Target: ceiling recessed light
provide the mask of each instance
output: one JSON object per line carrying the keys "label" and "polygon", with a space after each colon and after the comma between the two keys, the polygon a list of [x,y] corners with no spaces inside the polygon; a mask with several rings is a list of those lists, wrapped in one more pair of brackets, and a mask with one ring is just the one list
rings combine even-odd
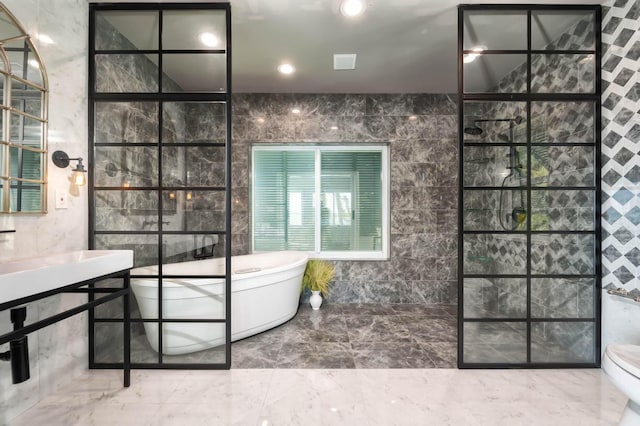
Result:
{"label": "ceiling recessed light", "polygon": [[295,71],[295,67],[292,65],[288,63],[282,63],[284,64],[280,64],[277,68],[280,73],[288,75],[294,73]]}
{"label": "ceiling recessed light", "polygon": [[208,32],[203,32],[199,34],[199,39],[202,44],[208,47],[215,47],[219,44],[219,40],[217,36],[215,34]]}
{"label": "ceiling recessed light", "polygon": [[302,111],[298,108],[294,108],[290,111],[294,114],[298,114]]}
{"label": "ceiling recessed light", "polygon": [[364,12],[366,6],[364,0],[343,0],[340,6],[340,11],[343,16],[350,17],[354,17],[360,15]]}
{"label": "ceiling recessed light", "polygon": [[257,118],[257,123],[261,124],[265,122],[265,119],[262,117]]}
{"label": "ceiling recessed light", "polygon": [[412,115],[407,118],[411,121],[413,121],[417,120],[417,116],[416,115]]}

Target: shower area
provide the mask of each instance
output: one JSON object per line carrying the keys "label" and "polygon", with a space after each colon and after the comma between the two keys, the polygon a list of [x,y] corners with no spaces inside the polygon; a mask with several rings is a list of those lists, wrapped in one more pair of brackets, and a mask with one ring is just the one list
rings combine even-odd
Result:
{"label": "shower area", "polygon": [[459,224],[459,302],[458,364],[460,368],[486,367],[595,367],[600,363],[600,6],[459,5],[458,27],[460,171]]}
{"label": "shower area", "polygon": [[[131,272],[132,299],[131,320],[131,362],[133,368],[185,368],[222,369],[230,367],[230,223],[230,130],[231,126],[230,79],[230,8],[228,4],[111,3],[90,5],[89,93],[89,248],[134,250],[134,268]],[[113,301],[90,312],[90,368],[116,368],[122,365],[120,343],[123,332],[122,309]],[[184,289],[204,293],[220,302],[217,311],[199,312],[187,297],[169,305],[166,300]],[[177,267],[202,259],[214,259],[218,269]],[[187,350],[194,346],[208,350]],[[115,283],[97,283],[99,287]]]}

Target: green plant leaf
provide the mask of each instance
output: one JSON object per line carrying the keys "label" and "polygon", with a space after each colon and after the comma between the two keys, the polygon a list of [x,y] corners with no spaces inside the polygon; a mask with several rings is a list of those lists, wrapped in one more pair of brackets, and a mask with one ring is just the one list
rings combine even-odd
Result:
{"label": "green plant leaf", "polygon": [[312,291],[320,291],[323,297],[326,297],[329,293],[331,285],[331,282],[335,275],[335,271],[333,265],[327,261],[317,260],[309,260],[306,267],[301,286],[301,291],[307,288]]}

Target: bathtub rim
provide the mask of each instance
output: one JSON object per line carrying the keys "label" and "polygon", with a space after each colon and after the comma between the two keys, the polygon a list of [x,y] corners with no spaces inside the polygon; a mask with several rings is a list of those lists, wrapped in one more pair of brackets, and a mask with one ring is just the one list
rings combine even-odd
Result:
{"label": "bathtub rim", "polygon": [[[233,256],[231,258],[247,258],[253,256],[280,254],[295,255],[296,257],[295,261],[280,266],[268,268],[263,268],[254,272],[234,274],[232,268],[231,280],[236,282],[266,275],[287,271],[301,266],[307,262],[310,258],[308,252],[298,251],[276,251]],[[203,278],[199,275],[173,274],[169,274],[180,278],[164,278],[162,284],[163,288],[176,287],[182,287],[182,283],[172,281],[174,280],[186,282],[193,285],[212,285],[223,284],[226,278],[212,278],[211,275],[202,274]],[[159,277],[157,271],[157,265],[150,265],[131,269],[131,284],[146,287],[157,287],[157,280]],[[195,260],[193,261],[163,264],[163,266],[170,265],[186,265],[194,263],[200,263],[213,260],[218,261],[226,258],[216,258],[214,259]],[[138,278],[135,271],[145,271],[137,273]],[[191,280],[197,280],[193,282],[188,282]],[[207,283],[202,281],[207,279]]]}

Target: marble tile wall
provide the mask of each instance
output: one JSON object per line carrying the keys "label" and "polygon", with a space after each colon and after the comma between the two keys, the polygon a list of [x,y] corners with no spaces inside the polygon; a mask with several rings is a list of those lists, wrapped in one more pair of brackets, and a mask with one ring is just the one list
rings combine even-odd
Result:
{"label": "marble tile wall", "polygon": [[[249,94],[235,94],[233,100],[233,150],[232,183],[233,187],[232,244],[234,254],[249,253],[249,161],[251,144],[274,143],[350,143],[388,142],[390,146],[391,170],[391,252],[390,261],[335,261],[336,279],[329,300],[335,303],[455,303],[457,299],[457,115],[455,96],[438,94],[410,95],[375,95]],[[292,114],[292,108],[299,108],[300,114]]]}
{"label": "marble tile wall", "polygon": [[[622,287],[633,295],[640,296],[640,159],[638,147],[640,140],[640,22],[640,3],[636,0],[608,0],[603,5],[602,39],[603,43],[602,74],[602,278],[603,288]],[[640,333],[637,326],[640,321],[640,304],[603,293],[603,309],[602,351],[610,343],[640,344]]]}
{"label": "marble tile wall", "polygon": [[[61,0],[53,2],[41,0],[3,0],[4,4],[18,19],[32,36],[39,33],[48,34],[55,42],[49,45],[35,40],[49,76],[49,153],[59,149],[66,151],[70,156],[87,158],[87,86],[86,82],[88,14],[87,2],[83,0]],[[86,370],[87,350],[87,316],[81,314],[29,335],[31,379],[19,385],[11,384],[10,363],[0,362],[0,424],[4,424]],[[44,215],[0,215],[0,229],[16,229],[16,234],[6,234],[0,237],[0,261],[21,257],[41,255],[87,248],[87,220],[88,216],[86,188],[79,188],[69,183],[70,170],[57,168],[49,160],[48,169],[48,213]],[[28,305],[28,323],[52,315],[84,301],[87,297],[77,294],[50,298],[42,303]],[[69,209],[55,209],[55,190],[67,191]],[[0,316],[0,334],[12,329],[8,311]],[[8,350],[8,345],[2,345],[0,351]]]}

